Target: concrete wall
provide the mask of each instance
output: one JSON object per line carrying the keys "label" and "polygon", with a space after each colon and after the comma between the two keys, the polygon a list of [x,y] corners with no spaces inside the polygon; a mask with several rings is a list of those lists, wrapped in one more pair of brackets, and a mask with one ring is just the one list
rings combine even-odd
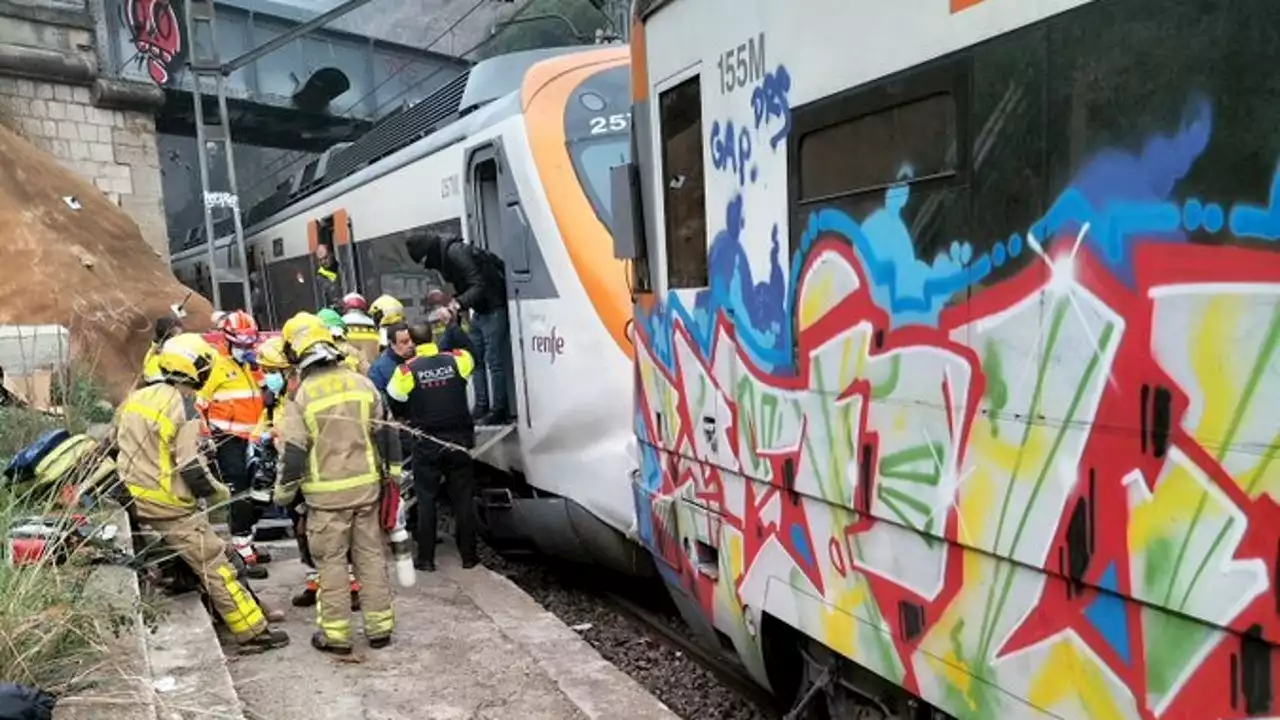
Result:
{"label": "concrete wall", "polygon": [[93,107],[88,87],[26,79],[0,77],[0,112],[9,126],[37,146],[54,156],[65,166],[91,181],[136,221],[147,243],[167,258],[168,243],[154,121],[151,113]]}

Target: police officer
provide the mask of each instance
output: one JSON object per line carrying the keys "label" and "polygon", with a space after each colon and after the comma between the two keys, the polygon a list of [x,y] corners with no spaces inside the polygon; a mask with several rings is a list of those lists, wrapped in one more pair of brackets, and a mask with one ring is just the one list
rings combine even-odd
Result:
{"label": "police officer", "polygon": [[468,407],[466,383],[475,365],[470,353],[460,349],[442,353],[433,343],[430,325],[418,323],[410,327],[410,334],[417,348],[416,356],[397,368],[386,390],[398,417],[403,417],[416,438],[413,453],[413,464],[418,513],[416,569],[429,572],[435,571],[436,499],[442,480],[447,480],[449,497],[455,518],[455,536],[464,569],[477,565],[476,525],[473,495],[475,483],[471,456],[467,450],[475,446],[474,422]]}
{"label": "police officer", "polygon": [[368,379],[345,367],[328,329],[315,315],[300,313],[286,323],[281,334],[300,377],[292,402],[286,404],[282,431],[283,447],[274,499],[277,504],[288,507],[300,489],[307,507],[307,541],[319,574],[318,631],[312,638],[314,648],[341,655],[351,654],[350,612],[346,601],[348,552],[361,589],[365,635],[374,649],[388,646],[395,624],[384,553],[384,532],[380,519],[380,498],[387,471],[385,461],[391,428],[385,421],[381,395]]}
{"label": "police officer", "polygon": [[244,652],[257,652],[288,645],[288,634],[269,627],[264,611],[238,579],[227,558],[225,545],[213,530],[204,513],[197,508],[196,499],[226,500],[231,492],[214,477],[200,451],[201,426],[194,405],[194,394],[209,381],[218,352],[197,334],[181,334],[165,342],[155,356],[160,375],[157,381],[131,393],[118,411],[114,428],[119,476],[132,499],[134,513],[162,536],[167,546],[177,553],[199,578],[213,606]]}

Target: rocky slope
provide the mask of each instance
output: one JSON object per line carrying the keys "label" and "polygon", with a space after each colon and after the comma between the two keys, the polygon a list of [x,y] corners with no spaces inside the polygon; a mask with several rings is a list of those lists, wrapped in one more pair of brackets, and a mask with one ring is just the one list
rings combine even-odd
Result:
{"label": "rocky slope", "polygon": [[[0,126],[0,248],[0,325],[58,324],[69,328],[74,360],[93,373],[115,399],[122,397],[139,373],[141,360],[151,337],[154,319],[169,312],[170,305],[184,301],[190,291],[175,279],[166,263],[145,243],[135,223],[96,188],[14,133]],[[206,330],[211,309],[207,300],[193,293],[186,303],[188,329]]]}

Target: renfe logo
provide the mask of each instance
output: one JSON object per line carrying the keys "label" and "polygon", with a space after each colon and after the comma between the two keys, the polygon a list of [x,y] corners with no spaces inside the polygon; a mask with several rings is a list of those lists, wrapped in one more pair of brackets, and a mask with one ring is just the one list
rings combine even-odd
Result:
{"label": "renfe logo", "polygon": [[564,349],[565,341],[563,337],[557,335],[557,330],[554,325],[548,335],[532,335],[531,342],[533,352],[541,354],[548,354],[551,358],[551,364],[554,364],[556,356],[564,354]]}

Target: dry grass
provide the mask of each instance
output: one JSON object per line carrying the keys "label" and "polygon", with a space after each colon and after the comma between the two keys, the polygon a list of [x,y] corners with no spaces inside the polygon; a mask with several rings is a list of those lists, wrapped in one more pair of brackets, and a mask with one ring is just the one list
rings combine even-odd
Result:
{"label": "dry grass", "polygon": [[[88,588],[91,565],[78,556],[61,565],[47,559],[32,565],[14,567],[6,557],[0,564],[0,679],[58,692],[70,688],[95,668],[112,639],[132,623],[138,608],[121,607],[118,599],[98,596]],[[74,380],[63,394],[64,414],[59,417],[24,408],[0,408],[0,465],[7,465],[8,459],[44,432],[62,426],[74,433],[83,431],[88,423],[103,419],[98,393],[90,383]],[[0,536],[6,543],[12,528],[28,517],[52,518],[70,524],[71,514],[84,511],[62,506],[48,489],[6,485],[0,492]]]}

